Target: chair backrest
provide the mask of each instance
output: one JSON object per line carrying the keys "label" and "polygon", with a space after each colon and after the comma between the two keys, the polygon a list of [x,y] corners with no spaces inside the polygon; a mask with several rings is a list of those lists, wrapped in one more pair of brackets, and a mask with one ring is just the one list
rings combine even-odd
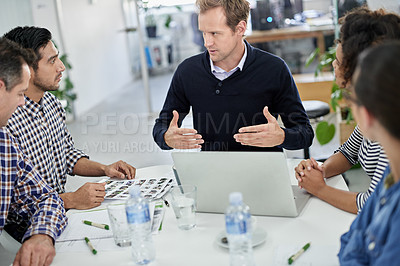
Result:
{"label": "chair backrest", "polygon": [[[1,232],[0,239],[0,243],[6,251],[16,254],[19,249],[20,249],[21,245],[21,244],[12,237],[4,230]],[[2,255],[1,257],[3,257]]]}

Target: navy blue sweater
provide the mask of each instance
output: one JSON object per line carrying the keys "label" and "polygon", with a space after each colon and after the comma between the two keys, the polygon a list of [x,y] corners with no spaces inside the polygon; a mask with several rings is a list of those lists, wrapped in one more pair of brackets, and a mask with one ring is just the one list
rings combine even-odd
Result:
{"label": "navy blue sweater", "polygon": [[[253,47],[246,43],[248,50],[247,57],[242,71],[239,70],[225,80],[221,81],[212,74],[210,65],[208,51],[187,59],[179,65],[174,75],[163,107],[153,129],[153,138],[162,149],[172,149],[164,142],[164,135],[173,116],[172,111],[176,109],[179,113],[179,127],[192,106],[194,128],[201,134],[205,142],[202,146],[202,150],[215,151],[266,151],[288,149],[302,149],[311,145],[314,134],[300,99],[295,83],[287,66],[283,60],[271,54]],[[262,148],[241,145],[232,137],[241,127],[268,123],[263,114],[264,106],[269,106],[270,113],[276,117],[280,115],[284,124],[285,138],[284,142],[278,147]]]}

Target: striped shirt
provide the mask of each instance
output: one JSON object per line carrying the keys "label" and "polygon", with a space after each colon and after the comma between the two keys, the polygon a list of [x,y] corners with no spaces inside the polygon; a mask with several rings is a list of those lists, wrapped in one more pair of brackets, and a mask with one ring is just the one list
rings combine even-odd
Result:
{"label": "striped shirt", "polygon": [[46,182],[59,193],[64,193],[67,174],[72,175],[74,166],[81,157],[89,157],[81,151],[74,148],[74,143],[65,123],[65,112],[57,98],[49,92],[45,92],[41,100],[37,103],[25,96],[25,105],[18,107],[8,122],[7,128],[20,145],[22,151],[31,161],[39,173]]}
{"label": "striped shirt", "polygon": [[372,141],[364,138],[358,126],[357,126],[347,141],[338,149],[346,158],[350,163],[350,164],[354,165],[359,162],[364,170],[371,179],[369,187],[366,192],[362,192],[357,194],[356,201],[358,212],[360,212],[366,201],[371,194],[372,194],[381,178],[382,178],[385,170],[389,164],[389,162],[385,153],[382,146],[377,142]]}
{"label": "striped shirt", "polygon": [[55,240],[63,231],[67,224],[67,220],[62,200],[54,190],[47,185],[34,169],[29,160],[21,152],[18,145],[8,132],[6,128],[0,128],[0,235],[6,223],[17,223],[20,221],[28,221],[28,228],[23,237],[22,240],[36,234],[45,234],[51,237]]}

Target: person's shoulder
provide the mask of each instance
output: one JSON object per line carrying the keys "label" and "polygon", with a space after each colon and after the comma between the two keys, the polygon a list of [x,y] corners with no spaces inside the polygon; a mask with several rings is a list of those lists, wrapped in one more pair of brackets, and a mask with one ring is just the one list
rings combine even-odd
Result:
{"label": "person's shoulder", "polygon": [[11,154],[16,154],[18,149],[18,145],[12,134],[9,130],[9,129],[5,127],[1,127],[0,130],[0,152],[4,154],[2,156],[0,157],[5,157],[3,156],[6,153],[8,157]]}
{"label": "person's shoulder", "polygon": [[206,59],[207,59],[206,52],[204,52],[187,58],[181,62],[177,68],[177,71],[192,71],[194,67],[195,68],[203,66]]}
{"label": "person's shoulder", "polygon": [[9,119],[6,128],[12,127],[19,124],[27,115],[27,111],[25,109],[24,111],[24,106],[18,106],[13,113]]}
{"label": "person's shoulder", "polygon": [[7,140],[10,139],[9,134],[9,132],[7,128],[5,127],[1,127],[0,130],[0,139],[2,144],[3,142],[3,140]]}
{"label": "person's shoulder", "polygon": [[249,49],[248,55],[250,59],[256,60],[259,62],[264,62],[275,63],[284,65],[285,64],[283,59],[278,56],[271,53],[249,45],[248,47]]}
{"label": "person's shoulder", "polygon": [[46,105],[52,108],[55,108],[60,110],[63,111],[62,105],[60,101],[56,96],[49,92],[45,92],[44,96],[43,97]]}
{"label": "person's shoulder", "polygon": [[59,102],[58,98],[53,94],[47,91],[43,94],[45,95],[43,96],[46,101],[49,102],[54,103],[52,102],[56,103],[54,102]]}

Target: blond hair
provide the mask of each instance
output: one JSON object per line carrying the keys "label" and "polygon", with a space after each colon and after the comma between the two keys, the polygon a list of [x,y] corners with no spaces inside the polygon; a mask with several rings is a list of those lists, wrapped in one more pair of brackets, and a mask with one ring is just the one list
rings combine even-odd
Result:
{"label": "blond hair", "polygon": [[227,26],[230,27],[233,32],[235,32],[236,28],[240,21],[244,21],[247,22],[249,16],[250,8],[250,3],[246,0],[196,0],[196,5],[198,9],[200,14],[217,7],[222,7],[225,13]]}

